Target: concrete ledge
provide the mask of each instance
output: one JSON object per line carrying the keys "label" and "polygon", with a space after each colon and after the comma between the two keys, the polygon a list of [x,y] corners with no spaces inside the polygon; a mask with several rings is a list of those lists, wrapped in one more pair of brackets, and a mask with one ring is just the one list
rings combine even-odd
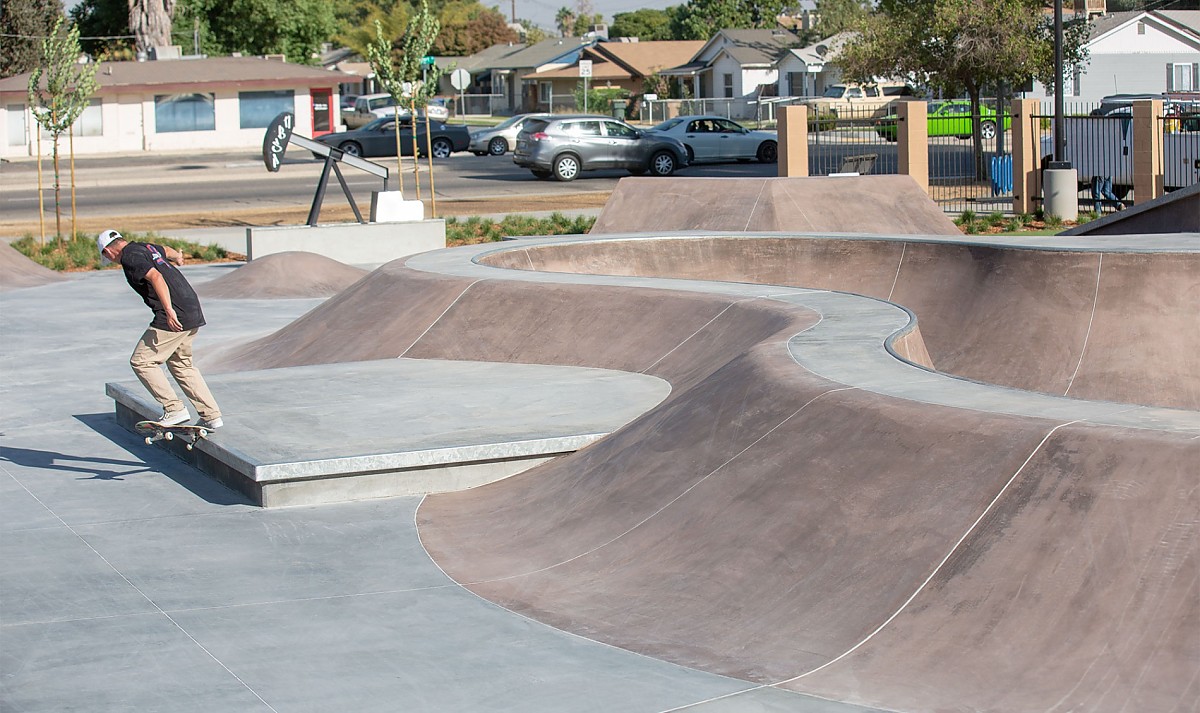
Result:
{"label": "concrete ledge", "polygon": [[280,252],[299,251],[314,253],[351,265],[380,264],[399,258],[445,247],[445,221],[440,219],[408,222],[303,226],[251,227],[246,229],[247,260],[252,260]]}
{"label": "concrete ledge", "polygon": [[[566,367],[397,359],[300,367],[210,376],[207,381],[222,405],[226,426],[188,451],[179,441],[161,441],[158,445],[264,507],[317,504],[468,489],[506,478],[592,443],[661,402],[670,387],[658,378],[605,370]],[[160,410],[138,382],[107,383],[106,392],[114,401],[118,423],[131,431],[136,422],[156,417]]]}

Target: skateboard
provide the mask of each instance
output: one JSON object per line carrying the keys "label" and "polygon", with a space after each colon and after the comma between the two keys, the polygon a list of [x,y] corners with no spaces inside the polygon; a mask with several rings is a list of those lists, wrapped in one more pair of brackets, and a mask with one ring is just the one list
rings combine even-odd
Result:
{"label": "skateboard", "polygon": [[169,425],[153,421],[141,421],[135,424],[135,429],[139,434],[144,435],[146,444],[150,445],[159,440],[173,440],[177,435],[185,442],[187,450],[192,450],[196,442],[207,437],[209,433],[208,429],[198,426],[185,424]]}

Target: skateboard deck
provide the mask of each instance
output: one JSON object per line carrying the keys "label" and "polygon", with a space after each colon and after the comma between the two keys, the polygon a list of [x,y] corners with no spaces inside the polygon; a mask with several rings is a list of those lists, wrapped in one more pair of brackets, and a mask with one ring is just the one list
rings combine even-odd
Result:
{"label": "skateboard deck", "polygon": [[208,429],[194,425],[183,424],[169,425],[153,421],[141,421],[135,424],[135,429],[139,434],[144,435],[146,444],[150,445],[159,440],[174,440],[177,436],[184,440],[188,451],[192,450],[196,442],[207,437],[209,433]]}

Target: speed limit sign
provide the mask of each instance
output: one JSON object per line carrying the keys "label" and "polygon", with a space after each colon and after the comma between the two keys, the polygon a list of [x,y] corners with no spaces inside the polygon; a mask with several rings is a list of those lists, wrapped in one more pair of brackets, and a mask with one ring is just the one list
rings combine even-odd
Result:
{"label": "speed limit sign", "polygon": [[592,70],[593,60],[579,60],[579,77],[584,78],[588,78],[592,76]]}

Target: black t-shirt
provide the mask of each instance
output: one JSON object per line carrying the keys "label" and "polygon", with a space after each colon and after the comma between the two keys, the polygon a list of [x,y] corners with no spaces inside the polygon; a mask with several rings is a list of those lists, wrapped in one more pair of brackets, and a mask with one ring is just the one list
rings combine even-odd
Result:
{"label": "black t-shirt", "polygon": [[155,313],[150,326],[163,330],[169,330],[166,312],[151,284],[145,277],[151,269],[156,269],[164,278],[170,293],[171,304],[185,331],[201,327],[205,322],[198,297],[182,273],[167,259],[165,248],[159,245],[134,242],[129,242],[122,251],[120,261],[129,284]]}

